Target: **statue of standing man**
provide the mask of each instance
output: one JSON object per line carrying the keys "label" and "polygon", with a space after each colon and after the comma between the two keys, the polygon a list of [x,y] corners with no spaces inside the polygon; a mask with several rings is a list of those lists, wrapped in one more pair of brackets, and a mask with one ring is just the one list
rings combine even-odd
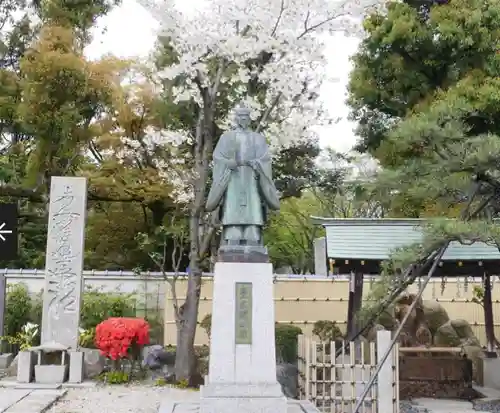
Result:
{"label": "statue of standing man", "polygon": [[250,112],[248,108],[238,107],[235,114],[236,126],[222,135],[217,143],[213,156],[213,182],[207,199],[206,208],[208,212],[215,211],[219,206],[223,229],[221,246],[236,246],[246,245],[251,246],[262,246],[262,228],[266,220],[267,210],[279,210],[279,198],[272,177],[271,158],[266,140],[264,136],[249,129],[250,119]]}

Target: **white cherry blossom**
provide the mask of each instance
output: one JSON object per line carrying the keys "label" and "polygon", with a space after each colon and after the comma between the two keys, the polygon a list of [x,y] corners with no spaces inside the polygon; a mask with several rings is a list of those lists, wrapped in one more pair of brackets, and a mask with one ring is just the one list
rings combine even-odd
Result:
{"label": "white cherry blossom", "polygon": [[[252,111],[252,119],[266,118],[279,119],[277,124],[268,124],[264,131],[273,147],[290,144],[298,139],[314,138],[315,127],[331,120],[330,116],[320,104],[317,98],[320,87],[327,77],[324,50],[328,36],[334,32],[342,31],[350,35],[359,33],[361,18],[370,8],[381,6],[382,1],[376,0],[206,0],[201,7],[187,15],[178,10],[173,0],[137,0],[161,23],[161,35],[169,38],[172,46],[179,56],[179,62],[164,69],[160,74],[160,78],[173,79],[182,76],[186,81],[175,90],[176,101],[194,99],[199,105],[203,105],[199,90],[200,85],[215,91],[218,80],[213,68],[213,62],[238,64],[238,68],[230,77],[224,72],[219,82],[236,86],[237,96],[234,101],[244,98]],[[267,86],[267,93],[263,103],[248,94],[248,84],[252,76]],[[257,69],[243,63],[263,56],[268,53],[268,61]],[[222,120],[220,125],[226,127],[231,123],[227,120]]]}

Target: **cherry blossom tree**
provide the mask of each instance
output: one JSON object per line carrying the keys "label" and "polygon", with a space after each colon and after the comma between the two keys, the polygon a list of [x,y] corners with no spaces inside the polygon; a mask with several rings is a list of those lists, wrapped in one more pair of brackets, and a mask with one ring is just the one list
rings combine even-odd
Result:
{"label": "cherry blossom tree", "polygon": [[190,208],[190,272],[186,298],[182,307],[178,325],[177,350],[175,372],[178,380],[189,378],[195,370],[194,343],[201,283],[201,262],[207,253],[216,226],[207,223],[204,207],[210,170],[210,156],[218,137],[231,124],[230,109],[243,100],[252,111],[253,127],[265,134],[275,154],[287,148],[317,140],[314,127],[333,121],[318,98],[321,85],[328,77],[326,71],[325,43],[333,32],[343,31],[351,35],[359,35],[361,18],[368,8],[378,6],[378,0],[346,0],[339,2],[324,0],[206,0],[199,8],[188,15],[181,13],[175,6],[175,1],[138,0],[161,24],[160,40],[169,53],[169,59],[164,59],[157,79],[170,103],[187,108],[193,112],[193,122],[177,123],[172,130],[189,143],[192,169],[185,182],[185,189],[191,197]]}

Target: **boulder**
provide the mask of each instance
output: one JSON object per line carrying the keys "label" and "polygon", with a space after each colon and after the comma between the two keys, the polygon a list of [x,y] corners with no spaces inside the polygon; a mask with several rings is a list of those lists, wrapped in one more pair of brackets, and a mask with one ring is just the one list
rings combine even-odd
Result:
{"label": "boulder", "polygon": [[174,375],[175,357],[176,355],[174,351],[168,351],[160,345],[155,345],[144,348],[142,365],[152,371],[155,379],[161,377],[169,381],[173,379]]}
{"label": "boulder", "polygon": [[86,348],[80,348],[79,350],[84,353],[84,377],[89,379],[94,378],[100,375],[104,370],[106,366],[106,358],[102,355],[98,349]]}
{"label": "boulder", "polygon": [[18,365],[19,355],[16,355],[10,364],[7,370],[6,369],[7,375],[7,376],[12,377],[16,377],[17,375],[17,369]]}
{"label": "boulder", "polygon": [[479,341],[475,335],[468,321],[461,319],[454,319],[456,320],[451,320],[451,324],[455,330],[460,339],[463,345],[474,346],[480,346]]}
{"label": "boulder", "polygon": [[176,355],[174,351],[169,351],[165,349],[160,345],[154,345],[148,347],[143,353],[143,360],[142,364],[152,370],[156,370],[160,369],[164,366],[168,365],[173,366],[175,363],[175,357]]}
{"label": "boulder", "polygon": [[366,338],[368,342],[372,342],[376,341],[377,333],[379,331],[381,331],[386,330],[383,325],[379,324],[375,324],[366,334]]}
{"label": "boulder", "polygon": [[432,334],[435,334],[439,328],[449,321],[450,319],[446,311],[443,306],[439,303],[433,300],[423,300],[422,307],[426,324]]}
{"label": "boulder", "polygon": [[277,380],[280,384],[284,395],[289,398],[297,399],[299,395],[298,392],[298,369],[296,365],[288,363],[277,364],[276,370],[277,374]]}
{"label": "boulder", "polygon": [[459,337],[452,324],[450,320],[439,327],[436,332],[434,336],[434,345],[444,347],[456,347],[461,345],[461,341]]}
{"label": "boulder", "polygon": [[429,328],[425,325],[421,324],[417,329],[415,334],[417,345],[424,346],[431,346],[432,344],[432,335]]}
{"label": "boulder", "polygon": [[478,379],[477,374],[479,370],[479,366],[481,362],[481,358],[483,354],[483,350],[480,346],[470,345],[464,345],[463,348],[464,353],[468,356],[466,357],[471,360],[473,364],[473,377],[476,381]]}
{"label": "boulder", "polygon": [[378,318],[377,323],[382,326],[386,329],[392,331],[396,329],[398,325],[397,321],[395,317],[395,311],[393,306],[392,306],[387,309],[383,311],[381,315]]}

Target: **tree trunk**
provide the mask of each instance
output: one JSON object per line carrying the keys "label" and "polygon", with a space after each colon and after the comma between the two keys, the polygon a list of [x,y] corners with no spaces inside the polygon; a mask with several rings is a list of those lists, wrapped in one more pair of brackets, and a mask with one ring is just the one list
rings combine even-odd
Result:
{"label": "tree trunk", "polygon": [[485,324],[485,330],[487,342],[487,352],[494,352],[495,348],[496,338],[495,340],[494,324],[492,304],[491,283],[491,278],[489,273],[485,272],[483,277],[484,283],[483,287],[484,291],[483,303]]}
{"label": "tree trunk", "polygon": [[202,272],[199,263],[199,219],[192,216],[190,222],[190,238],[191,242],[190,259],[190,270],[188,274],[188,283],[185,301],[181,307],[180,321],[177,326],[177,343],[175,365],[175,372],[176,380],[190,380],[196,372],[196,358],[194,348],[194,343],[197,325]]}
{"label": "tree trunk", "polygon": [[350,284],[348,302],[347,327],[347,336],[349,339],[357,333],[358,329],[358,325],[357,314],[358,314],[362,304],[363,284],[364,277],[363,273],[357,272],[350,275]]}
{"label": "tree trunk", "polygon": [[194,343],[197,325],[199,301],[199,294],[201,286],[201,270],[192,268],[188,277],[188,286],[186,295],[186,299],[182,307],[182,311],[181,320],[177,327],[177,343],[175,363],[175,376],[177,381],[182,380],[186,380],[189,382],[196,372],[196,360],[194,347]]}

